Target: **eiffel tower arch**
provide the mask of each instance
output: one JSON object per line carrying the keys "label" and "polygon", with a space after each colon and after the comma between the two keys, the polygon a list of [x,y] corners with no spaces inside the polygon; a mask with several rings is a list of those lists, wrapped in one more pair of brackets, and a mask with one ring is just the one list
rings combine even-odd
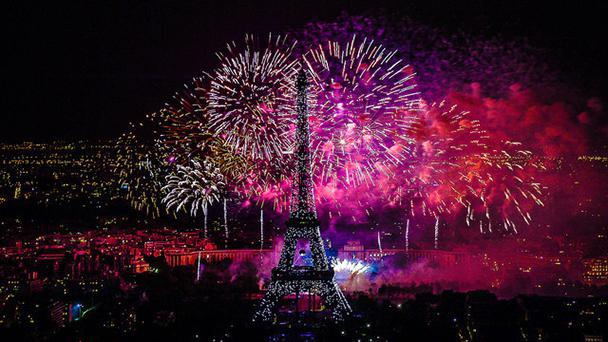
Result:
{"label": "eiffel tower arch", "polygon": [[[306,293],[317,294],[322,300],[327,308],[331,310],[333,320],[340,321],[350,314],[351,308],[338,285],[334,280],[334,273],[328,262],[320,233],[320,226],[316,213],[311,172],[311,163],[307,100],[307,79],[306,72],[302,69],[298,75],[297,82],[297,109],[298,113],[296,135],[296,171],[293,181],[293,192],[291,198],[290,217],[286,223],[287,228],[283,247],[278,265],[272,271],[271,281],[254,317],[254,321],[268,321],[273,317],[274,309],[282,298],[291,294]],[[308,240],[312,257],[312,266],[299,266],[293,264],[298,240]]]}

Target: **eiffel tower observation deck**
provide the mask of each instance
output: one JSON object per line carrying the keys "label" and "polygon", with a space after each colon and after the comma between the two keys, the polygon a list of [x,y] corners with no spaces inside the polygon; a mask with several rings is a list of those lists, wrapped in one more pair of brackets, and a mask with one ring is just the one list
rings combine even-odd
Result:
{"label": "eiffel tower observation deck", "polygon": [[[328,262],[320,233],[320,225],[316,215],[311,169],[310,136],[308,119],[307,90],[308,84],[306,71],[302,68],[297,77],[297,104],[296,155],[296,171],[293,181],[293,192],[291,198],[290,216],[286,223],[287,229],[279,263],[272,271],[272,277],[266,293],[254,317],[256,321],[270,321],[274,314],[274,309],[280,300],[287,295],[305,293],[319,295],[326,308],[331,310],[331,317],[336,321],[343,320],[351,311],[350,306],[334,279],[334,273]],[[294,258],[298,240],[308,240],[312,257],[312,266],[304,266],[294,265]]]}

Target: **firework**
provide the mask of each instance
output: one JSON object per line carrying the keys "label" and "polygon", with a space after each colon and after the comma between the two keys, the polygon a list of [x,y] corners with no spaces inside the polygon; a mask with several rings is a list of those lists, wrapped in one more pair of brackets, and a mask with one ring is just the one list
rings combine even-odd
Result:
{"label": "firework", "polygon": [[541,184],[533,177],[543,167],[534,162],[531,152],[521,150],[509,151],[513,143],[505,143],[500,150],[494,150],[490,153],[481,154],[475,165],[479,169],[468,175],[468,182],[467,189],[470,195],[464,203],[467,210],[465,219],[468,226],[477,219],[482,232],[492,232],[492,222],[496,222],[494,227],[500,227],[506,231],[512,231],[517,232],[517,221],[523,222],[528,225],[532,222],[531,211],[535,206],[543,206]]}
{"label": "firework", "polygon": [[389,198],[400,205],[407,209],[408,216],[412,217],[417,215],[430,216],[436,216],[449,212],[452,208],[454,202],[460,202],[464,195],[456,190],[453,184],[456,180],[463,179],[457,173],[463,171],[455,161],[466,160],[478,156],[479,151],[485,149],[486,132],[481,129],[479,122],[469,119],[467,112],[461,111],[455,106],[448,107],[444,101],[440,103],[429,105],[423,104],[407,124],[408,158],[403,161],[402,167],[395,169],[398,176],[387,180],[388,184],[383,189],[390,193]]}
{"label": "firework", "polygon": [[228,144],[224,137],[216,134],[215,129],[210,127],[210,121],[208,101],[209,94],[204,85],[206,78],[196,77],[191,83],[184,86],[184,90],[175,94],[171,102],[166,104],[162,111],[165,118],[161,136],[165,147],[170,153],[174,164],[186,164],[193,160],[200,162],[207,161],[217,166],[225,179],[225,189],[226,195],[248,198],[259,196],[268,190],[272,172],[272,162],[254,161],[250,155],[235,153],[233,147]]}
{"label": "firework", "polygon": [[217,54],[221,65],[206,76],[209,80],[208,102],[207,111],[209,120],[206,128],[213,133],[215,150],[211,158],[220,167],[227,178],[231,193],[246,198],[255,198],[262,205],[268,201],[278,210],[286,209],[290,174],[289,158],[284,155],[291,150],[293,129],[294,81],[297,64],[292,57],[295,42],[291,41],[285,36],[273,36],[271,33],[265,41],[259,40],[250,35],[246,35],[244,46],[233,43],[227,45],[227,52]]}
{"label": "firework", "polygon": [[162,195],[161,189],[164,183],[164,179],[172,159],[159,139],[158,131],[160,126],[161,117],[157,112],[147,116],[145,121],[135,124],[131,124],[131,130],[120,137],[117,142],[118,151],[115,172],[118,177],[118,186],[126,193],[126,198],[136,210],[144,212],[153,218],[159,217],[161,213],[159,206]]}
{"label": "firework", "polygon": [[[209,129],[208,122],[206,92],[203,86],[203,78],[195,78],[190,85],[185,85],[183,92],[174,94],[172,103],[167,103],[162,111],[166,119],[163,129],[162,141],[166,149],[170,151],[171,162],[175,164],[183,164],[195,161],[204,165],[215,165],[224,179],[223,186],[223,212],[224,244],[227,248],[229,238],[227,197],[238,195],[251,195],[256,188],[251,186],[247,175],[251,174],[250,162],[245,158],[231,152],[221,138],[213,134]],[[203,213],[206,217],[206,207]]]}
{"label": "firework", "polygon": [[[341,174],[338,181],[328,183],[323,187],[317,185],[317,191],[341,199],[338,210],[344,212],[353,212],[353,203],[360,203],[366,213],[379,205],[378,197],[386,201],[386,206],[405,209],[407,219],[417,215],[435,218],[440,216],[453,222],[457,217],[468,224],[478,224],[484,233],[496,232],[499,227],[516,232],[516,221],[530,223],[532,209],[543,204],[538,172],[543,170],[528,149],[550,155],[557,150],[569,150],[583,144],[575,126],[571,125],[557,138],[554,129],[547,129],[547,123],[563,116],[553,114],[539,115],[537,103],[530,101],[529,88],[538,87],[553,91],[570,90],[556,80],[557,73],[542,62],[542,51],[532,48],[527,41],[506,41],[501,38],[489,38],[463,32],[448,33],[422,24],[411,19],[387,15],[368,17],[342,15],[337,21],[308,23],[305,28],[294,33],[299,41],[314,46],[325,54],[319,58],[325,60],[335,47],[327,41],[347,42],[355,34],[381,41],[390,49],[395,49],[409,58],[416,71],[416,80],[424,96],[432,102],[453,94],[455,90],[472,89],[472,96],[458,103],[468,109],[474,105],[488,111],[487,115],[476,116],[480,123],[467,114],[460,121],[457,117],[461,112],[455,108],[438,121],[416,112],[410,116],[424,123],[413,121],[412,131],[407,135],[413,142],[405,148],[401,159],[404,164],[393,167],[380,164],[381,174],[372,178],[376,185],[370,190],[345,193],[339,180],[357,183],[365,178]],[[539,124],[533,135],[520,137],[521,131],[531,124]],[[511,143],[514,138],[523,139],[527,147]],[[570,121],[560,119],[556,126],[561,126]],[[451,107],[443,105],[441,112],[448,112]],[[507,91],[511,99],[503,99]],[[553,112],[561,108],[550,107]],[[484,132],[482,128],[489,129],[491,133]],[[427,138],[418,135],[429,133]]]}
{"label": "firework", "polygon": [[167,195],[161,201],[166,204],[167,209],[172,209],[176,212],[184,211],[195,217],[202,211],[204,219],[204,233],[206,238],[208,236],[207,227],[207,222],[208,206],[219,200],[221,194],[225,185],[223,176],[220,172],[219,168],[207,161],[200,162],[192,161],[190,166],[177,165],[176,172],[166,177],[166,184],[163,188]]}
{"label": "firework", "polygon": [[168,102],[161,111],[164,120],[160,136],[165,147],[171,153],[173,163],[180,164],[188,163],[191,159],[199,160],[207,158],[211,155],[217,153],[216,148],[220,145],[214,137],[208,127],[207,102],[207,92],[202,78],[194,78],[190,84],[184,85],[184,89],[173,96],[172,101]]}
{"label": "firework", "polygon": [[[311,116],[311,134],[314,157],[314,177],[319,199],[331,202],[338,208],[340,199],[349,194],[350,188],[361,185],[370,186],[379,172],[388,172],[388,165],[397,165],[407,152],[402,141],[406,120],[402,117],[418,104],[418,94],[414,90],[413,69],[396,57],[396,53],[365,39],[360,42],[353,36],[343,47],[335,41],[311,50],[303,57],[313,77],[311,101],[315,115]],[[218,54],[222,65],[207,76],[211,80],[209,95],[209,129],[222,139],[231,154],[247,159],[239,166],[250,166],[245,170],[239,170],[238,191],[248,197],[255,197],[264,202],[272,202],[277,209],[286,207],[292,158],[284,153],[291,151],[293,144],[294,75],[298,65],[292,57],[293,45],[289,45],[286,38],[270,36],[264,47],[251,36],[246,36],[245,46],[242,50],[234,43],[228,45],[228,54]]]}
{"label": "firework", "polygon": [[310,74],[310,128],[313,157],[313,180],[320,209],[329,211],[329,219],[345,214],[357,222],[364,212],[369,218],[384,201],[406,213],[406,248],[409,248],[409,221],[418,215],[435,219],[435,247],[439,236],[439,218],[446,221],[462,216],[467,224],[478,223],[482,232],[491,232],[500,227],[516,231],[516,219],[530,223],[532,207],[542,205],[540,185],[532,176],[536,166],[531,154],[515,142],[492,137],[472,115],[444,102],[427,105],[421,100],[414,81],[414,69],[400,58],[398,51],[389,49],[371,39],[339,35],[335,39],[325,37],[301,56],[295,56],[294,43],[285,37],[271,35],[261,41],[247,34],[244,44],[229,43],[226,52],[218,53],[220,66],[189,84],[161,111],[163,122],[159,141],[169,163],[185,165],[192,160],[203,165],[211,164],[222,177],[223,196],[254,198],[262,205],[272,203],[275,210],[287,209],[293,158],[295,75],[301,64]]}
{"label": "firework", "polygon": [[390,51],[368,39],[358,39],[354,36],[345,45],[331,40],[311,50],[304,56],[304,61],[311,74],[313,104],[310,119],[312,149],[314,153],[314,173],[318,184],[335,184],[340,187],[347,188],[357,186],[361,184],[372,185],[377,175],[388,167],[400,164],[407,154],[406,147],[402,139],[405,135],[410,111],[418,107],[419,95],[415,89],[413,69],[399,57],[396,51]]}
{"label": "firework", "polygon": [[292,121],[294,86],[296,63],[291,56],[296,43],[291,41],[285,36],[274,36],[270,34],[265,44],[250,35],[246,35],[244,47],[240,47],[235,43],[228,44],[226,53],[217,53],[221,65],[206,76],[210,77],[209,106],[210,129],[223,138],[227,146],[235,153],[247,156],[256,160],[272,160],[283,157],[283,152],[290,150],[290,125]]}
{"label": "firework", "polygon": [[528,225],[531,219],[529,210],[536,205],[542,205],[540,185],[532,176],[539,167],[534,161],[530,152],[519,149],[520,143],[508,141],[492,140],[486,131],[482,129],[479,121],[471,118],[468,112],[459,110],[456,106],[448,106],[445,101],[427,106],[423,106],[423,112],[410,125],[411,147],[412,157],[403,178],[407,181],[394,187],[409,208],[409,216],[413,216],[417,213],[436,217],[435,236],[438,237],[438,217],[454,214],[466,208],[465,221],[467,225],[476,220],[485,220],[488,232],[492,226],[492,221],[502,220],[501,225],[508,230],[516,230],[513,217],[515,213]]}

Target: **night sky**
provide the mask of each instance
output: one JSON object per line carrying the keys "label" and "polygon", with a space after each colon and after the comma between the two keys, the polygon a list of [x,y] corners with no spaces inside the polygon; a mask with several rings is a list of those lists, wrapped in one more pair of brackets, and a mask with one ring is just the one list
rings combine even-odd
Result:
{"label": "night sky", "polygon": [[458,1],[446,6],[438,0],[385,2],[379,1],[243,1],[109,1],[90,0],[77,2],[43,2],[15,1],[11,4],[4,4],[3,33],[3,119],[0,128],[0,141],[7,142],[112,138],[126,130],[128,121],[137,121],[147,113],[157,110],[185,81],[216,65],[214,52],[223,48],[227,41],[242,39],[245,33],[279,32],[297,28],[312,20],[331,20],[344,11],[353,14],[375,13],[380,10],[401,13],[429,25],[448,30],[462,30],[506,37],[528,37],[534,46],[549,50],[553,65],[561,71],[560,76],[589,94],[606,100],[608,92],[607,70],[608,50],[602,30],[608,6],[604,1],[559,3],[547,1],[537,2],[532,8],[524,0],[490,4],[486,1]]}

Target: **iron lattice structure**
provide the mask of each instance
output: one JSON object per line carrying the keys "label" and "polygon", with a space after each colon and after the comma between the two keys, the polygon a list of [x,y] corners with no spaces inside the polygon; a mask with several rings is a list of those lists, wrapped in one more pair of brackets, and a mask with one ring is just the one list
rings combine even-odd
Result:
{"label": "iron lattice structure", "polygon": [[[332,311],[332,318],[337,321],[342,320],[351,312],[351,308],[338,285],[334,280],[334,273],[328,262],[320,233],[320,226],[316,213],[311,172],[311,161],[307,98],[307,88],[308,84],[306,72],[302,68],[297,77],[297,102],[296,157],[296,173],[294,178],[290,217],[286,223],[287,227],[284,244],[278,265],[272,271],[272,277],[265,296],[260,305],[253,320],[264,321],[269,321],[273,316],[274,309],[281,298],[291,294],[304,293],[313,293],[319,295],[327,308]],[[298,240],[308,240],[312,257],[313,266],[298,266],[293,264]]]}

